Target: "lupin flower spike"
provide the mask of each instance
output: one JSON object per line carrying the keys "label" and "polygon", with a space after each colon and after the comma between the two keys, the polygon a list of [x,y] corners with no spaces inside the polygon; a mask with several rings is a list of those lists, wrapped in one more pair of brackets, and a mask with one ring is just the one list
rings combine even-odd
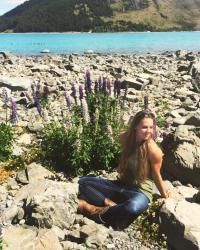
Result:
{"label": "lupin flower spike", "polygon": [[79,87],[79,96],[80,100],[83,99],[84,95],[83,92],[83,88],[81,84]]}
{"label": "lupin flower spike", "polygon": [[27,91],[25,92],[24,93],[24,94],[27,99],[27,100],[31,102],[32,100],[30,96]]}
{"label": "lupin flower spike", "polygon": [[39,93],[41,86],[39,80],[38,82],[37,80],[36,87],[36,88]]}
{"label": "lupin flower spike", "polygon": [[116,79],[114,83],[114,96],[117,97],[115,96],[119,97],[121,90],[121,81],[117,79]]}
{"label": "lupin flower spike", "polygon": [[110,79],[107,79],[107,90],[109,97],[111,94],[111,84]]}
{"label": "lupin flower spike", "polygon": [[7,90],[4,88],[3,87],[2,92],[3,102],[6,104],[9,100],[9,98]]}
{"label": "lupin flower spike", "polygon": [[42,115],[42,110],[39,100],[38,95],[37,97],[36,93],[31,94],[33,95],[34,103],[36,106],[37,110],[40,115],[41,117]]}
{"label": "lupin flower spike", "polygon": [[45,98],[46,97],[49,95],[49,89],[47,85],[44,85],[43,90]]}
{"label": "lupin flower spike", "polygon": [[148,110],[149,106],[149,100],[148,96],[144,96],[144,110]]}
{"label": "lupin flower spike", "polygon": [[71,98],[68,92],[65,92],[64,94],[66,102],[66,104],[69,110],[71,110],[72,102],[71,103]]}
{"label": "lupin flower spike", "polygon": [[103,81],[102,90],[104,94],[106,94],[107,86],[107,80],[104,76],[103,78]]}
{"label": "lupin flower spike", "polygon": [[94,92],[97,93],[99,92],[99,84],[97,80],[95,81]]}
{"label": "lupin flower spike", "polygon": [[71,95],[73,98],[76,98],[76,91],[75,84],[73,82],[71,89],[72,90]]}
{"label": "lupin flower spike", "polygon": [[111,125],[108,125],[107,128],[108,135],[111,140],[111,142],[114,142],[113,136],[113,132],[112,127]]}
{"label": "lupin flower spike", "polygon": [[11,97],[11,122],[12,124],[16,124],[18,119],[17,118],[17,108],[16,101],[14,101]]}
{"label": "lupin flower spike", "polygon": [[85,88],[86,94],[91,93],[91,75],[89,70],[87,70],[86,73],[86,78],[85,76],[86,81],[85,84]]}
{"label": "lupin flower spike", "polygon": [[0,247],[2,247],[3,237],[3,226],[4,225],[0,224]]}
{"label": "lupin flower spike", "polygon": [[102,88],[102,79],[101,75],[98,79],[99,89],[101,92]]}
{"label": "lupin flower spike", "polygon": [[81,100],[82,110],[83,120],[84,124],[86,124],[87,125],[89,121],[89,116],[88,107],[87,103],[85,99],[83,99]]}

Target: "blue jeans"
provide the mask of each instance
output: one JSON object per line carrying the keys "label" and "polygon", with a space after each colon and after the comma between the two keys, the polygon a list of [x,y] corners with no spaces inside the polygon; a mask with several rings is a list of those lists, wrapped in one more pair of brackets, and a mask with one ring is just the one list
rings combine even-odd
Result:
{"label": "blue jeans", "polygon": [[105,198],[108,198],[117,203],[117,205],[111,206],[104,214],[100,215],[100,219],[107,224],[112,226],[115,228],[124,228],[133,222],[133,220],[145,210],[147,209],[149,201],[148,197],[135,186],[128,186],[124,184],[119,181],[113,181],[99,177],[84,176],[79,179],[79,191],[81,195],[83,195],[86,200],[90,203],[97,206],[105,206],[104,203]]}

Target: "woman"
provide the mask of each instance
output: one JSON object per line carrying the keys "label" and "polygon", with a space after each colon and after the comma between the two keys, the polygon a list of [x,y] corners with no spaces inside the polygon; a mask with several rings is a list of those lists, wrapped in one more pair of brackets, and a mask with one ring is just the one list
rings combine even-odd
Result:
{"label": "woman", "polygon": [[156,127],[155,116],[149,111],[140,111],[135,116],[131,122],[129,129],[120,135],[120,141],[122,145],[122,152],[118,168],[119,180],[113,181],[98,177],[82,177],[79,181],[79,186],[80,194],[84,196],[86,200],[80,200],[78,207],[78,211],[83,214],[91,217],[101,222],[116,228],[122,228],[126,227],[140,214],[148,208],[148,203],[152,200],[153,184],[155,183],[162,197],[165,198],[169,197],[170,193],[166,190],[160,171],[162,163],[162,152],[154,140],[156,132]]}

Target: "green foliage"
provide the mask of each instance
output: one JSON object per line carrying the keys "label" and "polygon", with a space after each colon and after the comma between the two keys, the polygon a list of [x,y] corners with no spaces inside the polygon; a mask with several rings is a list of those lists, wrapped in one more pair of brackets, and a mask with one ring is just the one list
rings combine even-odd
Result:
{"label": "green foliage", "polygon": [[121,117],[120,108],[121,100],[112,98],[106,94],[100,92],[95,94],[91,93],[87,95],[88,112],[90,121],[86,122],[83,117],[83,107],[77,104],[74,104],[68,115],[68,124],[66,127],[66,117],[61,121],[57,123],[52,123],[46,126],[44,130],[43,139],[41,149],[43,155],[43,159],[49,164],[66,172],[77,175],[87,173],[91,171],[96,171],[100,169],[104,169],[108,171],[116,167],[117,162],[120,152],[120,146],[118,141],[119,131],[124,127]]}
{"label": "green foliage", "polygon": [[133,222],[138,231],[140,231],[140,237],[144,240],[148,240],[148,242],[156,243],[163,249],[167,249],[167,245],[166,236],[160,232],[159,221],[159,211],[161,207],[161,204],[157,201],[153,201],[149,206],[149,208]]}
{"label": "green foliage", "polygon": [[14,133],[13,129],[10,125],[3,123],[1,123],[0,126],[0,162],[8,160],[12,153],[12,144],[14,140]]}
{"label": "green foliage", "polygon": [[162,128],[166,126],[166,114],[169,110],[170,109],[168,101],[161,99],[157,100],[156,100],[154,105],[159,107],[157,109],[157,110],[156,114],[157,112],[156,120],[158,127]]}
{"label": "green foliage", "polygon": [[42,107],[43,108],[47,107],[47,106],[49,102],[49,100],[47,95],[41,95],[41,94],[38,96],[39,100],[39,101]]}
{"label": "green foliage", "polygon": [[39,0],[31,1],[27,1],[13,10],[7,13],[2,17],[0,19],[0,31],[4,31],[9,29],[15,32],[53,32],[76,31],[87,31],[92,29],[96,26],[104,24],[100,17],[101,16],[112,16],[112,10],[109,6],[106,0],[88,0],[83,1],[79,0]]}

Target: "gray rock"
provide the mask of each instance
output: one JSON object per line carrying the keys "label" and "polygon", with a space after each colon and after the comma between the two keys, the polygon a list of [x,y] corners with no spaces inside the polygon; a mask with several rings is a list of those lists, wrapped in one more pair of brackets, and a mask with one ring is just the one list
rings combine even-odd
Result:
{"label": "gray rock", "polygon": [[200,217],[200,205],[192,202],[194,194],[198,192],[196,189],[184,187],[183,186],[177,188],[174,192],[174,196],[165,200],[165,204],[163,206],[161,210],[160,216],[161,220],[161,229],[165,234],[169,242],[173,249],[180,250],[185,250],[189,249],[194,250],[198,250],[200,247],[200,220],[196,219]]}
{"label": "gray rock", "polygon": [[40,165],[40,164],[32,163],[25,168],[27,169],[20,171],[22,172],[17,173],[16,179],[17,181],[25,184],[30,183],[32,183],[39,180],[42,180],[49,177],[55,177],[55,175],[51,172]]}
{"label": "gray rock", "polygon": [[122,82],[122,88],[126,87],[131,88],[133,88],[137,90],[141,90],[143,88],[144,84],[140,82],[135,79],[131,78],[126,78],[128,79],[124,79]]}
{"label": "gray rock", "polygon": [[200,127],[200,111],[196,112],[195,113],[190,115],[190,117],[186,120],[185,124],[187,125],[191,125],[195,126]]}
{"label": "gray rock", "polygon": [[200,204],[200,191],[194,195],[193,198],[196,203]]}
{"label": "gray rock", "polygon": [[184,183],[189,183],[193,185],[200,186],[200,143],[199,132],[198,128],[195,128],[191,126],[179,126],[176,130],[174,134],[172,134],[164,139],[162,143],[164,154],[165,152],[164,163],[164,170],[172,176],[177,180],[179,180]]}
{"label": "gray rock", "polygon": [[52,181],[46,181],[45,186],[45,190],[43,193],[39,193],[33,196],[31,202],[31,206],[33,209],[30,220],[33,220],[35,224],[43,228],[45,227],[50,228],[54,225],[62,228],[69,228],[73,224],[75,220],[75,216],[77,208],[77,188],[78,190],[77,184],[61,183],[56,183]]}
{"label": "gray rock", "polygon": [[101,224],[91,223],[92,224],[82,226],[80,230],[80,233],[84,236],[86,237],[86,244],[88,247],[99,246],[103,245],[103,244],[107,238],[109,234],[109,229],[102,225]]}

